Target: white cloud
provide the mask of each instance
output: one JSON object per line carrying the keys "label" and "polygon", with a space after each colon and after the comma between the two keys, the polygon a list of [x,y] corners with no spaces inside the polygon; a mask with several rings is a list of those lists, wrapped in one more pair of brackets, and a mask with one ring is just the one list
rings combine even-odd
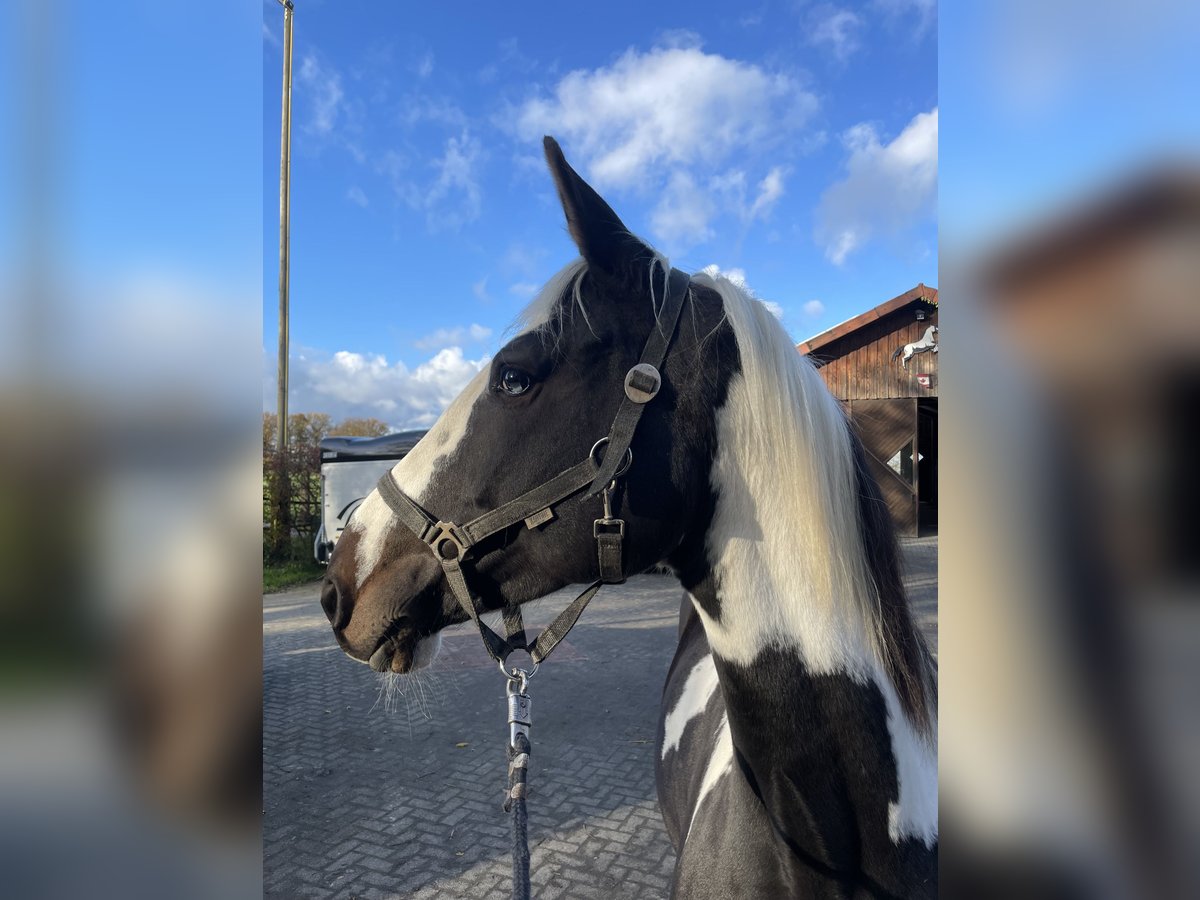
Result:
{"label": "white cloud", "polygon": [[455,346],[461,346],[467,343],[482,343],[492,336],[492,329],[482,325],[474,323],[466,327],[444,328],[438,329],[432,333],[414,341],[414,346],[420,349],[433,349],[438,347]]}
{"label": "white cloud", "polygon": [[364,191],[359,186],[355,185],[349,188],[346,195],[347,199],[359,206],[364,208],[368,206],[369,201]]}
{"label": "white cloud", "polygon": [[336,124],[344,98],[340,73],[321,64],[314,55],[308,54],[303,58],[298,75],[299,80],[311,100],[311,121],[307,127],[316,134],[325,135],[331,132]]}
{"label": "white cloud", "polygon": [[744,270],[740,268],[732,268],[724,270],[716,264],[711,264],[701,269],[700,271],[715,279],[723,277],[744,290],[752,293],[746,280]]}
{"label": "white cloud", "polygon": [[609,68],[572,71],[557,84],[553,99],[531,99],[518,112],[517,128],[528,138],[555,132],[570,140],[599,188],[640,186],[664,168],[724,159],[807,119],[816,108],[817,99],[786,74],[768,72],[758,66],[703,52],[699,47],[656,48],[642,55],[631,48]]}
{"label": "white cloud", "polygon": [[785,171],[783,167],[777,166],[772,168],[765,178],[759,183],[757,196],[748,214],[748,218],[753,219],[767,214],[775,203],[785,192],[784,183]]}
{"label": "white cloud", "polygon": [[483,302],[490,302],[492,298],[487,290],[487,276],[472,284],[472,293],[477,299]]}
{"label": "white cloud", "polygon": [[808,27],[807,42],[814,46],[827,47],[836,59],[843,62],[860,47],[859,36],[864,23],[860,16],[852,12],[827,5],[822,5],[813,9],[808,16]]}
{"label": "white cloud", "polygon": [[691,175],[683,171],[677,171],[672,174],[668,183],[651,215],[651,227],[654,234],[672,246],[678,246],[704,242],[713,236],[709,223],[715,213],[715,207],[707,192],[697,186]]}
{"label": "white cloud", "polygon": [[531,298],[540,290],[540,285],[532,282],[516,282],[509,286],[509,293],[522,298],[527,299]]}
{"label": "white cloud", "polygon": [[911,27],[912,38],[918,41],[926,35],[936,23],[938,9],[936,0],[874,0],[873,6],[883,12],[886,18],[895,24],[902,22]]}
{"label": "white cloud", "polygon": [[[655,235],[670,242],[700,241],[711,235],[709,224],[721,208],[683,194],[688,187],[703,191],[713,179],[728,177],[730,162],[745,167],[764,164],[771,153],[797,146],[796,135],[817,108],[817,99],[793,75],[703,51],[692,38],[675,33],[673,46],[658,46],[644,53],[630,48],[610,66],[570,72],[555,85],[551,94],[532,98],[513,112],[512,126],[522,138],[532,140],[551,133],[568,143],[571,156],[598,190],[666,191],[654,220]],[[767,195],[755,216],[769,208],[771,192],[782,190],[783,169],[767,175]],[[689,209],[670,211],[668,204],[677,200],[689,203]]]}
{"label": "white cloud", "polygon": [[400,99],[398,121],[407,128],[428,123],[432,123],[444,126],[448,129],[459,130],[465,129],[469,121],[465,112],[448,97],[429,93],[409,92]]}
{"label": "white cloud", "polygon": [[917,115],[894,140],[887,144],[882,143],[874,127],[864,123],[853,126],[843,137],[848,153],[846,177],[825,190],[818,209],[815,238],[829,260],[838,266],[876,235],[895,236],[932,214],[936,200],[938,161],[938,111],[936,107],[929,112]]}
{"label": "white cloud", "polygon": [[292,409],[329,413],[335,421],[352,416],[371,416],[380,418],[396,428],[425,427],[432,423],[475,374],[489,363],[487,356],[472,360],[465,357],[461,348],[452,346],[440,350],[429,359],[411,370],[399,362],[389,364],[383,355],[338,351],[331,356],[319,351],[302,351],[294,354],[291,363]]}
{"label": "white cloud", "polygon": [[[772,208],[785,192],[785,179],[789,170],[784,166],[775,166],[758,182],[752,199],[747,199],[748,189],[746,173],[740,169],[729,169],[710,178],[704,188],[708,196],[715,204],[709,203],[705,224],[715,214],[716,208],[734,213],[745,223],[768,218]],[[679,199],[666,196],[661,201],[664,205],[669,202],[695,203],[689,192]],[[688,185],[688,192],[694,189]]]}
{"label": "white cloud", "polygon": [[802,308],[805,315],[814,318],[818,317],[823,314],[825,310],[825,305],[819,300],[815,299],[806,302]]}
{"label": "white cloud", "polygon": [[389,149],[378,155],[373,165],[376,172],[386,177],[397,193],[403,194],[405,190],[405,179],[411,167],[408,158],[395,149]]}
{"label": "white cloud", "polygon": [[438,174],[430,184],[420,185],[409,182],[397,185],[397,189],[412,207],[425,211],[427,224],[431,230],[456,229],[478,218],[482,210],[482,192],[477,175],[477,169],[483,158],[482,144],[465,129],[460,136],[447,139],[441,156],[430,163]]}
{"label": "white cloud", "polygon": [[432,51],[426,51],[417,62],[416,67],[416,72],[419,78],[423,80],[428,78],[432,75],[434,68],[434,56]]}
{"label": "white cloud", "polygon": [[747,282],[745,271],[740,268],[732,268],[724,270],[715,264],[710,264],[700,271],[714,278],[723,278],[731,282],[763,304],[776,318],[782,320],[786,312],[781,304],[773,301],[757,298],[754,291]]}

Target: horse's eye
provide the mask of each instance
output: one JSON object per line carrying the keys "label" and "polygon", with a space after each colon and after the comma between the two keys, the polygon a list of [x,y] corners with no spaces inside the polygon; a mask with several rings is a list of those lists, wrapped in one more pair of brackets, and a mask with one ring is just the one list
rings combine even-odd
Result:
{"label": "horse's eye", "polygon": [[509,395],[516,396],[522,394],[528,390],[531,385],[531,379],[528,374],[518,369],[510,367],[504,367],[500,373],[499,388]]}

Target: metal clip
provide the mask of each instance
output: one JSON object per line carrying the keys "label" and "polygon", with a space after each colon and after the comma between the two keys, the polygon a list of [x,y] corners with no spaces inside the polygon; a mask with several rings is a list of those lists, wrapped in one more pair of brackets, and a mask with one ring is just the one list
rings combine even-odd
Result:
{"label": "metal clip", "polygon": [[598,537],[603,533],[616,533],[623,538],[625,530],[625,520],[613,518],[612,501],[612,495],[615,490],[617,482],[614,480],[602,491],[603,513],[602,518],[594,520],[594,537]]}
{"label": "metal clip", "polygon": [[514,680],[510,679],[507,686],[508,720],[510,727],[510,745],[516,750],[516,738],[518,734],[523,734],[528,740],[531,723],[532,702],[527,692],[527,679],[523,670],[517,669],[520,677]]}

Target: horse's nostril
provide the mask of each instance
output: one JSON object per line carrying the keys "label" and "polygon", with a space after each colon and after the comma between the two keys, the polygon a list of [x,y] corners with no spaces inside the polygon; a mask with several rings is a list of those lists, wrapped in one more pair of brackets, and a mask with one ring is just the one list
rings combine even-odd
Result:
{"label": "horse's nostril", "polygon": [[323,583],[320,599],[321,605],[327,616],[332,622],[335,616],[337,600],[337,589],[331,580],[327,576]]}
{"label": "horse's nostril", "polygon": [[346,594],[331,577],[327,576],[324,582],[320,599],[321,605],[332,625],[335,630],[341,630],[347,623],[350,617],[350,605],[347,600]]}

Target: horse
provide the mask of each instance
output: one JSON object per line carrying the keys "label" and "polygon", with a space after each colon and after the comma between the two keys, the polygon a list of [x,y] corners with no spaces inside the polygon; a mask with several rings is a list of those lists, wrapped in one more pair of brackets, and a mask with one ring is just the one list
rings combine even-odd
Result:
{"label": "horse", "polygon": [[930,325],[925,331],[920,341],[906,344],[893,352],[891,359],[894,360],[902,355],[902,365],[906,370],[908,361],[916,354],[931,350],[935,354],[939,352],[938,344],[935,338],[939,330],[937,325]]}
{"label": "horse", "polygon": [[[665,332],[668,349],[630,445],[631,463],[604,500],[579,488],[539,517],[502,526],[473,547],[470,587],[488,611],[520,605],[571,584],[592,582],[605,567],[594,543],[601,514],[623,520],[622,575],[666,567],[683,585],[678,644],[663,691],[656,747],[657,793],[667,831],[677,853],[671,896],[679,898],[874,896],[933,897],[937,889],[936,687],[933,661],[909,614],[889,515],[846,415],[765,305],[725,278],[691,275],[676,326],[662,315],[674,276],[667,260],[631,232],[546,137],[545,156],[579,257],[555,275],[522,315],[519,331],[451,404],[431,430],[391,472],[391,481],[429,521],[464,522],[508,503],[588,457],[613,423],[642,346]],[[363,501],[332,553],[320,600],[346,654],[380,671],[408,673],[433,661],[443,628],[468,618],[440,561],[377,488]]]}

